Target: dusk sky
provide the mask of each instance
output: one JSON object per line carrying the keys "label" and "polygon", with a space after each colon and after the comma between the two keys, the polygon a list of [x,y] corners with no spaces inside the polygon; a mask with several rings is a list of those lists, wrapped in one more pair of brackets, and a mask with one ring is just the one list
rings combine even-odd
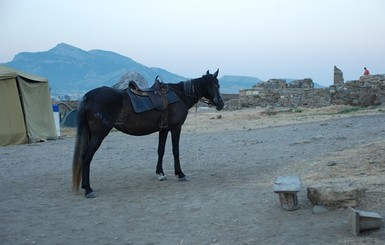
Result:
{"label": "dusk sky", "polygon": [[100,49],[116,52],[149,67],[159,67],[186,77],[199,77],[209,69],[213,71],[220,69],[219,76],[228,75],[254,76],[266,81],[271,78],[292,78],[297,79],[312,78],[314,82],[327,86],[333,83],[333,70],[334,64],[343,71],[345,80],[356,80],[362,75],[364,66],[368,67],[372,74],[385,74],[385,0],[183,0],[116,0],[110,1],[88,0],[0,0],[0,40],[1,44],[0,63],[10,62],[17,53],[46,51],[61,43],[66,43],[84,50]]}

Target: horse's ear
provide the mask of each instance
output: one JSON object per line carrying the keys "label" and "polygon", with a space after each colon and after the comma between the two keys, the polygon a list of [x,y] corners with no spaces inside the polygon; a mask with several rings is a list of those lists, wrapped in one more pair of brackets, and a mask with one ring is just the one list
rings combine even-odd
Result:
{"label": "horse's ear", "polygon": [[207,70],[206,75],[209,75],[209,70]]}
{"label": "horse's ear", "polygon": [[219,71],[219,69],[217,69],[217,71],[212,75],[216,78],[217,78]]}

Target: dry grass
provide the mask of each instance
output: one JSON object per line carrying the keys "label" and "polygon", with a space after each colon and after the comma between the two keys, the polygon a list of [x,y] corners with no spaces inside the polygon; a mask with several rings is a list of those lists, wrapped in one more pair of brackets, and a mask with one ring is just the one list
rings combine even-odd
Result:
{"label": "dry grass", "polygon": [[366,108],[346,106],[338,105],[312,109],[310,108],[296,108],[292,109],[288,108],[256,108],[231,111],[217,111],[214,109],[191,109],[188,117],[184,125],[184,131],[210,132],[219,131],[238,130],[258,128],[274,126],[321,121],[337,118],[349,117],[356,115],[369,115],[381,113],[385,112],[385,106],[372,107]]}
{"label": "dry grass", "polygon": [[385,140],[378,142],[364,145],[351,149],[346,149],[319,159],[316,159],[312,162],[299,162],[281,169],[280,172],[284,172],[288,175],[297,175],[301,176],[301,180],[305,186],[318,182],[332,182],[339,181],[353,183],[366,189],[365,196],[358,208],[372,210],[381,210],[385,208],[385,158],[384,154],[385,150]]}

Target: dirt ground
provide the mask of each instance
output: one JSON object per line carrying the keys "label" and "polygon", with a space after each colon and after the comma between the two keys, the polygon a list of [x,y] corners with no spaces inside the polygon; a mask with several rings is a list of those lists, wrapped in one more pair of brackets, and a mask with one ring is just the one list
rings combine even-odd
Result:
{"label": "dirt ground", "polygon": [[[306,187],[317,182],[344,181],[360,184],[367,188],[364,198],[357,208],[378,213],[385,217],[385,111],[383,106],[359,111],[348,107],[335,106],[319,109],[253,109],[218,112],[201,108],[191,111],[182,133],[180,151],[182,168],[189,180],[181,183],[173,175],[173,163],[170,140],[167,145],[164,170],[168,175],[168,181],[159,182],[155,175],[157,134],[142,137],[128,136],[119,132],[110,133],[95,156],[91,166],[91,184],[98,197],[94,199],[86,199],[81,192],[74,194],[71,189],[71,164],[74,141],[71,130],[63,130],[64,137],[58,140],[17,146],[0,147],[0,244],[166,244],[226,244],[384,244],[385,238],[384,228],[363,233],[357,237],[348,232],[346,209],[331,210],[321,214],[313,214],[311,204],[306,196]],[[302,182],[301,190],[298,194],[300,209],[295,211],[285,211],[281,209],[278,197],[272,190],[274,179],[280,175],[299,175]]]}

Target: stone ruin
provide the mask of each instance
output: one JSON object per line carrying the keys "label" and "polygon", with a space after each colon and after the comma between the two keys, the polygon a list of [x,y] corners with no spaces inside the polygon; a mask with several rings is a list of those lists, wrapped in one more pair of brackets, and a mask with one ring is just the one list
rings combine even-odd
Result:
{"label": "stone ruin", "polygon": [[343,74],[341,70],[335,66],[334,67],[334,85],[342,85],[344,82]]}
{"label": "stone ruin", "polygon": [[271,79],[266,82],[262,82],[255,85],[250,89],[241,90],[239,94],[239,107],[271,106],[290,107],[322,107],[332,105],[342,105],[361,106],[365,107],[373,105],[385,104],[385,74],[371,75],[367,75],[361,76],[359,80],[356,80],[344,82],[342,71],[335,66],[334,69],[334,84],[327,88],[315,88],[312,79],[308,78],[293,81],[289,84],[283,79]]}
{"label": "stone ruin", "polygon": [[241,107],[251,107],[260,106],[264,107],[269,106],[296,107],[300,106],[311,107],[317,106],[318,107],[326,106],[330,104],[330,93],[325,89],[315,89],[312,79],[308,78],[301,80],[296,80],[289,84],[283,79],[271,79],[266,82],[262,82],[254,86],[250,89],[241,90],[239,96],[239,103]]}
{"label": "stone ruin", "polygon": [[361,76],[359,80],[346,81],[348,82],[341,84],[330,85],[329,92],[331,95],[331,104],[339,104],[355,106],[361,106],[365,107],[375,105],[385,104],[385,74],[379,74],[375,75],[367,75]]}

